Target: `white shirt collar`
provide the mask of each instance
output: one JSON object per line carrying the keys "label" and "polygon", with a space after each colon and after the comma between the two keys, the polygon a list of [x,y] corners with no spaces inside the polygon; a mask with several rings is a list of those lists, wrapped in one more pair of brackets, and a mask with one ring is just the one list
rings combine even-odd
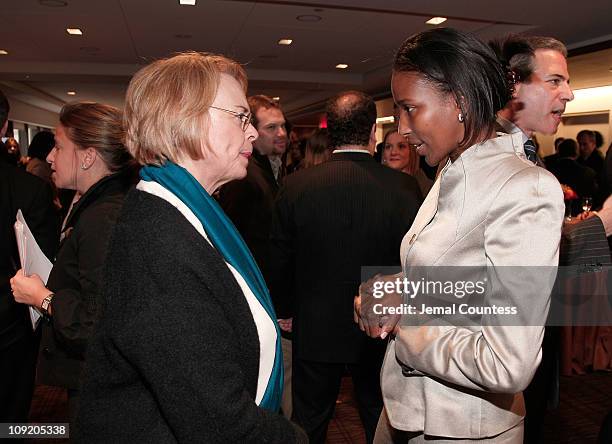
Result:
{"label": "white shirt collar", "polygon": [[347,152],[356,153],[361,153],[372,154],[366,149],[359,149],[353,148],[355,149],[337,149],[332,152],[333,154],[340,153],[349,153]]}
{"label": "white shirt collar", "polygon": [[524,133],[521,129],[512,122],[498,114],[497,119],[498,124],[509,134],[522,133],[523,144],[524,143],[531,138]]}

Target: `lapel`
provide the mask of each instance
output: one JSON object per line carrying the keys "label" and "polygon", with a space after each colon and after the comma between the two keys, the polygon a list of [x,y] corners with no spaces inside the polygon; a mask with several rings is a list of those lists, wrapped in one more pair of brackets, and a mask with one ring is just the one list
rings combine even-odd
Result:
{"label": "lapel", "polygon": [[422,231],[431,221],[437,213],[440,189],[441,179],[451,163],[449,159],[446,165],[441,171],[433,185],[425,200],[419,209],[411,227],[403,239],[401,249],[402,254],[401,255],[402,265],[404,265],[404,261],[410,250]]}
{"label": "lapel", "polygon": [[254,149],[252,155],[252,159],[257,165],[262,173],[264,178],[274,189],[278,189],[278,183],[274,176],[273,170],[268,157],[260,153]]}

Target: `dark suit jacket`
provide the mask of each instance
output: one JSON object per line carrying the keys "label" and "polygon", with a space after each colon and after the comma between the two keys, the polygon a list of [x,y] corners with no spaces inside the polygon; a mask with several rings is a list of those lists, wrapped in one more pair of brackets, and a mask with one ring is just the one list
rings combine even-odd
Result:
{"label": "dark suit jacket", "polygon": [[26,305],[17,304],[10,292],[9,280],[20,267],[18,254],[14,231],[17,210],[21,209],[28,225],[42,250],[49,259],[53,260],[57,247],[59,236],[59,221],[56,209],[53,204],[53,195],[51,186],[39,178],[19,169],[0,160],[0,348],[7,346],[32,330]]}
{"label": "dark suit jacket", "polygon": [[409,228],[423,199],[415,179],[379,164],[367,153],[333,153],[330,161],[313,168],[302,170],[287,177],[284,185],[279,192],[271,236],[272,262],[275,266],[271,284],[272,295],[280,318],[293,314],[294,355],[301,359],[325,362],[356,362],[367,339],[353,321],[353,300],[362,279],[361,266],[394,266],[400,264],[399,249],[402,238]]}
{"label": "dark suit jacket", "polygon": [[266,281],[269,279],[269,236],[275,197],[278,191],[278,185],[276,181],[268,158],[254,150],[247,168],[247,175],[244,179],[231,182],[225,185],[220,189],[219,198],[220,205],[239,231],[248,246]]}
{"label": "dark suit jacket", "polygon": [[579,157],[578,162],[594,170],[597,174],[604,169],[604,164],[605,164],[603,156],[599,150],[595,149],[588,158],[584,159]]}
{"label": "dark suit jacket", "polygon": [[[594,170],[581,164],[573,159],[567,158],[560,158],[549,169],[561,183],[570,186],[581,198],[588,196],[593,197],[597,196],[599,188],[596,174]],[[575,201],[575,208],[573,208],[573,214],[575,215],[582,211],[580,198]]]}
{"label": "dark suit jacket", "polygon": [[608,190],[606,174],[606,169],[604,157],[598,149],[595,149],[591,155],[586,159],[579,158],[578,162],[585,166],[595,170],[598,185],[598,189],[594,196],[594,208],[598,210],[605,200],[608,194]]}

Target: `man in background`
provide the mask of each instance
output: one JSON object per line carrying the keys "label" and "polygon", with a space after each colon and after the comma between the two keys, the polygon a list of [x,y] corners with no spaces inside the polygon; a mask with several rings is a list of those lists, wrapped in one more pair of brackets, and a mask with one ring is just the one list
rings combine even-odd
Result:
{"label": "man in background", "polygon": [[376,121],[376,108],[372,98],[361,92],[347,91],[328,101],[327,114],[330,148],[334,150],[329,161],[288,176],[278,195],[271,234],[271,262],[274,266],[270,284],[271,293],[276,305],[287,307],[287,315],[293,314],[293,418],[308,434],[311,443],[324,443],[329,421],[333,414],[343,374],[348,369],[352,376],[359,411],[368,443],[372,442],[382,405],[379,375],[386,344],[384,340],[368,338],[353,321],[353,302],[362,278],[361,273],[364,266],[399,266],[399,251],[401,240],[413,221],[422,200],[416,180],[412,177],[381,165],[374,160]]}
{"label": "man in background", "polygon": [[[58,218],[53,202],[53,193],[50,185],[42,180],[8,163],[0,157],[0,379],[0,422],[27,422],[33,392],[36,361],[40,336],[40,328],[34,333],[26,305],[16,303],[10,291],[9,280],[21,266],[14,232],[17,210],[21,209],[29,227],[42,250],[51,261],[55,257],[59,237]],[[9,103],[4,95],[0,90],[0,136],[4,136],[8,123]]]}
{"label": "man in background", "polygon": [[535,145],[532,139],[536,132],[549,135],[555,134],[568,102],[575,98],[569,85],[569,75],[567,65],[567,50],[564,44],[552,37],[512,35],[505,39],[491,43],[500,61],[506,68],[514,86],[512,98],[503,109],[498,112],[498,130],[508,133],[522,132],[526,157],[533,162],[537,161]]}

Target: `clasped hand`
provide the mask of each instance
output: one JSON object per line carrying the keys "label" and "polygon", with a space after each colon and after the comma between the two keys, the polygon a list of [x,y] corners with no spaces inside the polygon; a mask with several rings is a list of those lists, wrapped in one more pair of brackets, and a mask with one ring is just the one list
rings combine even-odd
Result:
{"label": "clasped hand", "polygon": [[[389,312],[396,313],[398,310],[387,310],[391,307],[395,308],[400,307],[402,300],[402,294],[396,290],[390,292],[378,290],[378,288],[391,288],[395,286],[384,287],[386,282],[394,282],[404,274],[401,273],[393,275],[382,275],[378,274],[360,285],[359,290],[359,295],[354,298],[354,321],[359,324],[360,329],[373,338],[378,338],[385,339],[389,333],[395,334],[397,325],[402,315],[395,314],[389,314]],[[375,282],[377,287],[375,296]]]}

